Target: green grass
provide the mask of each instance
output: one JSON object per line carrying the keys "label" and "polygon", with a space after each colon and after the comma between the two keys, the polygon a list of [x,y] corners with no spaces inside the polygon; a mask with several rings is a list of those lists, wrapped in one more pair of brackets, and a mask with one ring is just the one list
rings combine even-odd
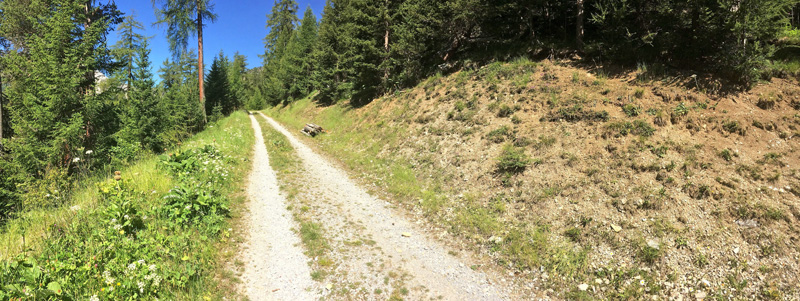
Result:
{"label": "green grass", "polygon": [[[114,299],[132,295],[138,289],[136,280],[141,281],[146,274],[158,274],[161,281],[147,280],[145,296],[178,299],[222,298],[232,286],[223,274],[223,251],[232,248],[226,242],[231,236],[226,216],[236,216],[236,209],[229,215],[221,208],[234,207],[243,201],[239,195],[243,178],[250,166],[245,159],[249,157],[253,138],[245,113],[238,112],[212,125],[208,129],[187,141],[177,152],[189,154],[188,150],[202,148],[220,151],[217,155],[205,154],[220,169],[213,173],[204,170],[202,165],[194,165],[200,170],[189,175],[176,174],[160,166],[159,159],[154,156],[144,158],[130,166],[120,168],[121,181],[113,181],[108,174],[85,178],[74,192],[71,203],[55,209],[41,209],[23,213],[6,224],[0,237],[5,248],[0,266],[0,281],[7,285],[0,294],[0,299],[23,295],[22,289],[43,299],[47,296],[58,296],[69,299],[87,299],[93,295]],[[213,182],[206,192],[214,204],[220,204],[216,212],[185,211],[179,215],[190,219],[185,223],[176,223],[176,211],[167,211],[160,209],[166,204],[187,198],[162,198],[173,186],[186,185],[191,189],[192,177],[206,179]],[[110,290],[105,273],[116,279],[115,290]],[[123,275],[122,270],[132,268],[135,272]],[[205,211],[212,207],[195,207]],[[120,228],[110,227],[117,222]],[[107,218],[119,216],[117,221]],[[23,236],[26,244],[22,246]]]}

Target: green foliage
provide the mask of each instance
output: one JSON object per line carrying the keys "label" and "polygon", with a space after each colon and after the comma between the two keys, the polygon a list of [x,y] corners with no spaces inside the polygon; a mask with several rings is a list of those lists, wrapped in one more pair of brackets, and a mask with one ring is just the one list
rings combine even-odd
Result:
{"label": "green foliage", "polygon": [[235,110],[235,105],[231,98],[230,78],[227,73],[228,72],[230,63],[227,57],[221,52],[214,58],[208,75],[205,79],[205,108],[206,112],[213,112],[216,107],[219,107],[222,115],[228,115]]}
{"label": "green foliage", "polygon": [[616,137],[626,136],[630,134],[638,135],[642,137],[650,137],[655,133],[655,129],[650,124],[643,120],[636,120],[633,122],[613,122],[606,125],[607,132],[604,135],[610,134]]}
{"label": "green foliage", "polygon": [[501,154],[498,158],[497,169],[501,172],[507,172],[518,173],[524,171],[528,166],[531,162],[530,157],[525,153],[524,148],[519,148],[509,144],[504,147]]}
{"label": "green foliage", "polygon": [[499,143],[504,142],[507,138],[511,138],[513,135],[511,129],[506,126],[503,126],[495,130],[490,131],[486,136],[486,139],[494,143]]}
{"label": "green foliage", "polygon": [[[162,198],[133,188],[132,182],[124,174],[116,173],[114,178],[97,184],[101,205],[98,209],[74,209],[72,223],[54,223],[50,228],[51,235],[41,253],[27,253],[0,263],[0,282],[4,285],[0,295],[3,299],[26,298],[69,300],[88,299],[93,296],[103,299],[154,298],[179,299],[174,293],[189,289],[189,284],[211,268],[207,262],[212,261],[209,240],[224,233],[228,202],[220,193],[230,182],[218,175],[229,173],[231,168],[227,158],[212,147],[208,146],[200,149],[193,149],[176,156],[163,165],[179,180],[179,187],[192,187],[203,192],[178,187]],[[201,197],[210,195],[215,197],[206,199]],[[153,201],[156,206],[146,206]],[[216,178],[220,181],[206,181]]]}
{"label": "green foliage", "polygon": [[627,104],[623,106],[623,112],[629,117],[635,117],[640,115],[641,113],[641,108],[638,106],[634,104]]}
{"label": "green foliage", "polygon": [[[41,12],[31,31],[35,32],[24,39],[27,44],[26,52],[11,51],[4,60],[14,81],[6,92],[9,98],[11,123],[14,130],[15,139],[8,140],[7,146],[19,171],[32,177],[40,176],[47,166],[70,169],[75,167],[72,159],[80,157],[85,147],[102,144],[114,131],[113,124],[98,123],[93,130],[85,128],[88,123],[106,115],[112,115],[108,95],[91,93],[79,93],[75,91],[93,91],[93,82],[84,80],[96,71],[107,68],[108,50],[102,42],[110,27],[118,20],[119,12],[108,6],[103,19],[87,16],[81,1],[61,0],[50,5],[60,9]],[[84,23],[87,18],[94,20],[87,28]]]}

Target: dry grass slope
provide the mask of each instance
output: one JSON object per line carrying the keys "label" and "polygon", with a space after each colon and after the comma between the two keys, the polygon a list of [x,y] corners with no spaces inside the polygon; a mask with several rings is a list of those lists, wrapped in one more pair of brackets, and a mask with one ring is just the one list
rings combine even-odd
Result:
{"label": "dry grass slope", "polygon": [[308,99],[268,112],[294,128],[311,121],[332,131],[317,138],[320,148],[337,157],[411,213],[427,217],[431,224],[455,236],[464,248],[475,248],[491,256],[498,265],[514,271],[516,280],[560,298],[643,298],[647,295],[761,299],[800,298],[798,259],[800,255],[800,154],[800,88],[796,81],[777,79],[746,92],[723,95],[706,94],[696,79],[645,80],[636,72],[609,77],[571,66],[565,62],[519,60],[428,79],[417,87],[378,99],[363,108],[354,109],[343,105],[318,107]]}

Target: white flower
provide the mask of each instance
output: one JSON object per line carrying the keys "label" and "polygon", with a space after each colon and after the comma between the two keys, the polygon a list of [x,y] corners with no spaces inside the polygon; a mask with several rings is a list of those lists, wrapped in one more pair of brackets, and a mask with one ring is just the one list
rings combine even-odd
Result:
{"label": "white flower", "polygon": [[71,211],[75,212],[80,210],[81,209],[80,206],[76,205],[72,206],[70,208]]}
{"label": "white flower", "polygon": [[145,263],[146,262],[142,259],[141,259],[136,262],[140,265],[144,265]]}
{"label": "white flower", "polygon": [[184,208],[188,210],[189,208],[190,210],[190,207],[192,206],[188,205]]}
{"label": "white flower", "polygon": [[127,270],[134,270],[136,268],[136,264],[134,263],[130,263],[132,264],[129,264],[127,268],[129,269]]}
{"label": "white flower", "polygon": [[156,266],[155,264],[151,264],[148,268],[151,272],[156,270]]}
{"label": "white flower", "polygon": [[122,225],[116,224],[112,227],[116,230],[120,230],[122,227]]}
{"label": "white flower", "polygon": [[640,284],[641,286],[645,286],[646,282],[643,278],[641,281],[640,279]]}
{"label": "white flower", "polygon": [[77,157],[73,159],[73,163],[77,163],[81,161],[82,160],[78,157]]}
{"label": "white flower", "polygon": [[117,219],[116,218],[112,218],[111,223],[116,223],[117,221]]}
{"label": "white flower", "polygon": [[130,219],[129,215],[124,215],[124,219],[127,220],[129,220]]}
{"label": "white flower", "polygon": [[146,215],[142,216],[143,221],[144,220],[147,220],[148,216]]}
{"label": "white flower", "polygon": [[87,150],[85,154],[87,155],[91,155],[93,152],[93,150]]}
{"label": "white flower", "polygon": [[107,270],[103,272],[103,276],[106,284],[110,285],[114,283],[114,278],[113,278],[108,270]]}
{"label": "white flower", "polygon": [[144,285],[144,283],[140,281],[138,282],[137,283],[140,293],[143,293]]}
{"label": "white flower", "polygon": [[89,300],[92,301],[99,301],[99,299],[97,295],[92,295],[94,296],[91,296]]}

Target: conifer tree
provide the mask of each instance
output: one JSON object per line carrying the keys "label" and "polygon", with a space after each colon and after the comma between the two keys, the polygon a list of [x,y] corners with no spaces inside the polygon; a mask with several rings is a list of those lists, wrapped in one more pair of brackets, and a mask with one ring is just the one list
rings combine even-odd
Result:
{"label": "conifer tree", "polygon": [[288,95],[293,98],[299,98],[311,92],[312,80],[315,62],[312,55],[317,38],[318,30],[318,25],[314,14],[309,6],[306,11],[299,27],[294,34],[292,39],[287,48],[285,57],[283,61],[282,66],[286,68],[287,78],[285,85],[288,90]]}
{"label": "conifer tree", "polygon": [[125,85],[129,89],[132,85],[134,78],[134,61],[138,49],[141,48],[146,39],[143,35],[140,34],[136,31],[144,31],[143,25],[137,21],[135,13],[124,17],[124,20],[117,29],[119,37],[118,42],[111,48],[116,60],[120,63],[120,72],[124,79],[122,79]]}
{"label": "conifer tree", "polygon": [[7,65],[13,81],[7,93],[11,104],[10,112],[15,138],[8,146],[13,155],[14,163],[22,173],[29,175],[41,175],[48,168],[70,168],[77,162],[85,149],[96,146],[97,142],[104,142],[108,134],[92,118],[102,114],[102,96],[95,93],[92,75],[94,71],[108,69],[107,63],[109,54],[104,39],[110,27],[119,22],[119,12],[112,3],[92,8],[88,0],[52,0],[48,9],[34,17],[39,22],[33,22],[32,35],[25,38],[25,52],[12,51],[8,56]]}
{"label": "conifer tree", "polygon": [[219,114],[227,115],[232,112],[233,108],[229,100],[230,92],[229,83],[227,74],[228,64],[227,59],[221,51],[220,54],[213,59],[212,65],[206,81],[206,112],[219,112]]}
{"label": "conifer tree", "polygon": [[267,28],[269,31],[264,40],[266,50],[263,59],[264,72],[265,78],[264,78],[262,91],[265,93],[269,103],[276,104],[286,99],[288,90],[286,84],[289,82],[292,75],[285,56],[290,43],[293,39],[296,24],[298,20],[296,14],[298,9],[297,4],[294,0],[276,0],[272,8],[272,12],[267,17]]}
{"label": "conifer tree", "polygon": [[340,36],[341,30],[343,8],[332,0],[327,0],[323,10],[322,18],[319,28],[318,38],[313,56],[318,67],[314,74],[314,78],[315,84],[319,93],[318,97],[324,102],[331,103],[346,97],[345,93],[348,89],[346,82],[346,74],[341,67],[342,64],[341,59],[343,48],[343,43]]}
{"label": "conifer tree", "polygon": [[[183,55],[187,48],[189,35],[196,34],[198,40],[197,69],[198,81],[198,100],[201,104],[201,108],[206,108],[203,104],[204,90],[204,75],[203,52],[204,48],[203,37],[204,21],[216,22],[217,15],[213,12],[214,8],[212,0],[152,0],[152,4],[155,6],[157,2],[161,3],[161,7],[155,9],[159,20],[156,24],[167,24],[167,34],[173,58],[177,58]],[[205,112],[202,120],[205,122]]]}
{"label": "conifer tree", "polygon": [[150,53],[148,41],[144,40],[135,50],[135,64],[132,72],[134,80],[130,88],[130,101],[121,114],[122,128],[116,136],[120,144],[133,144],[138,146],[142,149],[157,153],[161,152],[166,145],[163,133],[164,133],[166,117],[163,105],[157,98],[155,92],[155,83],[150,69],[151,65],[149,57]]}
{"label": "conifer tree", "polygon": [[233,55],[233,60],[228,69],[227,74],[230,91],[229,99],[234,110],[242,107],[245,99],[245,78],[247,70],[247,58],[238,52]]}

